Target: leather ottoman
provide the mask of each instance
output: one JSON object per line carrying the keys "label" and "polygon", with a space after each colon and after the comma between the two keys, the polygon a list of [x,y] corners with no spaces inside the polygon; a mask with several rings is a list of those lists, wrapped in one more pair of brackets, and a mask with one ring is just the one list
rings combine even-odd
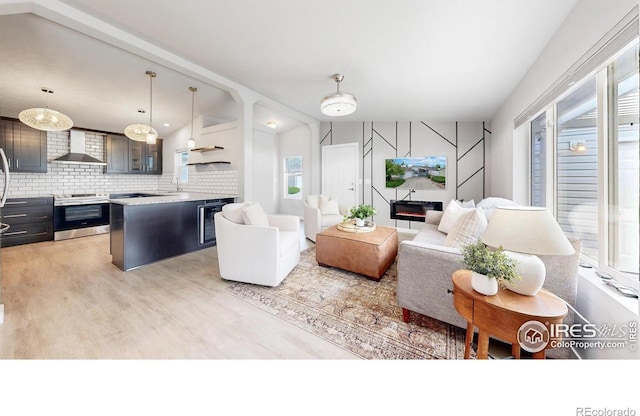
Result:
{"label": "leather ottoman", "polygon": [[357,233],[341,231],[335,225],[318,233],[316,237],[316,259],[319,265],[335,267],[363,275],[373,280],[379,281],[389,267],[394,261],[397,255],[398,245],[398,237],[396,228],[379,226],[373,231],[369,232]]}

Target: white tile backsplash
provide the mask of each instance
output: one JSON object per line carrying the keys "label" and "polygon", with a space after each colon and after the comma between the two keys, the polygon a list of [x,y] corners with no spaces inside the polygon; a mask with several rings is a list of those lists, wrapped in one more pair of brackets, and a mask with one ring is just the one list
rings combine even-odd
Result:
{"label": "white tile backsplash", "polygon": [[[105,193],[135,191],[175,190],[175,185],[170,184],[173,174],[156,175],[104,174],[104,166],[59,164],[51,161],[70,152],[69,132],[48,132],[48,173],[11,173],[11,180],[8,198],[48,196],[57,194],[78,193]],[[191,166],[189,173],[189,183],[181,185],[183,190],[193,192],[223,193],[236,194],[238,189],[238,171],[212,165],[204,168]],[[101,133],[86,132],[85,153],[106,162],[106,135]]]}

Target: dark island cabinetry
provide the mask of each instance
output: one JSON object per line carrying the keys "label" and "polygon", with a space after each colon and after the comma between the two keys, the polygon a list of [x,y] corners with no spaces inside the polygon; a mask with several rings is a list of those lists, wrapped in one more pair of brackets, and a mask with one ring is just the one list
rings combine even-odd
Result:
{"label": "dark island cabinetry", "polygon": [[[150,201],[154,198],[125,198],[119,202],[112,202],[110,212],[111,218],[110,222],[112,263],[122,270],[126,271],[150,263],[202,249],[215,245],[215,239],[203,242],[200,238],[200,209],[204,204],[208,204],[211,200],[194,200],[151,203],[139,202],[143,200]],[[234,198],[224,198],[215,200],[222,204],[233,202]]]}

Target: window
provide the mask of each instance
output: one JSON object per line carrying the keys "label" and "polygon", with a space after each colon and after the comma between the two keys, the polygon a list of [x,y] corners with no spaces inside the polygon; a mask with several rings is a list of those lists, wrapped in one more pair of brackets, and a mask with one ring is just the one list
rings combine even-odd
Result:
{"label": "window", "polygon": [[639,144],[638,42],[637,40],[607,62],[594,74],[580,81],[529,123],[531,168],[531,205],[551,207],[554,211],[558,222],[567,235],[582,239],[582,258],[599,269],[620,279],[629,279],[637,285],[639,264],[639,199],[640,155]]}
{"label": "window", "polygon": [[639,176],[640,172],[639,123],[639,115],[638,50],[637,46],[628,50],[608,66],[608,137],[608,185],[609,214],[610,219],[608,233],[609,237],[607,259],[609,267],[625,273],[638,275],[639,264],[638,255],[640,249],[639,238],[640,232],[638,219],[639,211]]}
{"label": "window", "polygon": [[284,199],[302,199],[302,157],[298,156],[294,156],[292,157],[284,157]]}
{"label": "window", "polygon": [[188,155],[189,155],[188,151],[184,150],[185,151],[176,151],[175,158],[175,162],[174,171],[179,179],[180,183],[187,183],[189,178],[188,167]]}

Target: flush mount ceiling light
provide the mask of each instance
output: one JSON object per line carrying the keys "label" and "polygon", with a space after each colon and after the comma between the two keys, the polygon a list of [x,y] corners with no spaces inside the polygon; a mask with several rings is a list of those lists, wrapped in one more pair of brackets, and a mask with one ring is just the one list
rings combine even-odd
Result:
{"label": "flush mount ceiling light", "polygon": [[335,74],[331,76],[337,82],[337,91],[334,93],[328,94],[321,99],[321,109],[322,113],[328,116],[344,116],[353,113],[356,109],[357,104],[356,99],[352,94],[340,92],[340,84],[343,80],[344,76],[340,74]]}
{"label": "flush mount ceiling light", "polygon": [[[149,144],[155,144],[158,134],[156,130],[152,128],[152,82],[154,77],[156,77],[156,73],[151,71],[146,71],[146,75],[150,77],[150,106],[149,125],[141,124],[133,124],[126,127],[124,131],[125,135],[130,139],[136,141],[145,142]],[[145,110],[138,110],[139,113],[144,114]]]}
{"label": "flush mount ceiling light", "polygon": [[277,128],[277,122],[273,121],[270,121],[266,123],[266,126],[270,128],[275,129]]}
{"label": "flush mount ceiling light", "polygon": [[53,90],[44,87],[40,90],[45,93],[47,98],[47,103],[46,108],[32,108],[24,110],[18,114],[19,120],[28,126],[38,130],[49,131],[62,131],[70,129],[73,125],[73,121],[66,115],[57,111],[48,108],[48,102],[49,94],[54,94]]}
{"label": "flush mount ceiling light", "polygon": [[194,114],[194,102],[195,92],[197,92],[197,88],[195,87],[189,87],[189,89],[192,93],[191,124],[191,132],[190,137],[187,142],[187,146],[189,150],[195,148],[196,144],[196,140],[193,136]]}

